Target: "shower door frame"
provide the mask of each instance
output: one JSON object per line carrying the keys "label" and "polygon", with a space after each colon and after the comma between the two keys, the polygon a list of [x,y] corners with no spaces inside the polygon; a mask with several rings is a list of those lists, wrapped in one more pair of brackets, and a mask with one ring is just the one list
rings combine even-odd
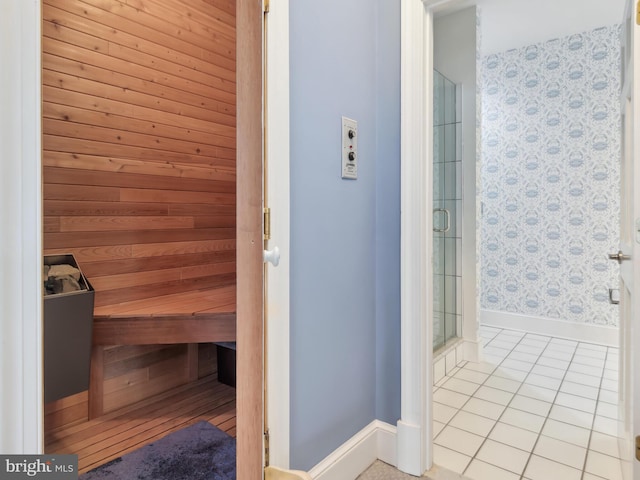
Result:
{"label": "shower door frame", "polygon": [[[462,83],[455,83],[434,67],[433,119],[433,155],[431,166],[433,173],[433,224],[432,234],[434,238],[432,261],[434,267],[433,350],[437,356],[462,338],[462,282],[458,285],[457,277],[461,279],[462,263],[462,247],[458,248],[458,241],[462,242],[462,212],[463,180],[462,131],[456,127],[462,124],[462,108],[458,109],[461,105]],[[436,117],[436,104],[439,100],[435,97],[438,86],[437,76],[441,77],[442,112],[440,121]],[[454,137],[453,146],[453,158],[449,150],[451,145],[447,139],[447,126],[451,129],[452,124]],[[443,129],[440,140],[440,149],[436,154],[436,131],[439,127]],[[446,88],[452,88],[453,92],[452,103],[447,104]],[[436,212],[444,214],[444,221],[436,222]],[[451,116],[447,123],[447,110]]]}

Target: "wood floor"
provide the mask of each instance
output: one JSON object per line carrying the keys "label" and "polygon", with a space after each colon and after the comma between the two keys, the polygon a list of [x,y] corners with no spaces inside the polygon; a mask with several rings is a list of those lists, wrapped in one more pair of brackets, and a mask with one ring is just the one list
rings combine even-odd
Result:
{"label": "wood floor", "polygon": [[236,412],[235,389],[218,382],[214,374],[119,410],[114,411],[96,419],[57,429],[46,434],[45,439],[45,453],[78,454],[79,472],[83,473],[122,455],[141,447],[172,432],[202,420],[208,421],[235,438],[236,432]]}

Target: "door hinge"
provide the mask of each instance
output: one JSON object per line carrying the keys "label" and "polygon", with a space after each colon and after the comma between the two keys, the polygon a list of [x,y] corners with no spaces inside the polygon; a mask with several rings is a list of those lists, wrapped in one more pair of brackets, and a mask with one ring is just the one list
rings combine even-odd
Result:
{"label": "door hinge", "polygon": [[269,12],[270,0],[263,0],[263,11],[264,13],[268,13]]}
{"label": "door hinge", "polygon": [[[640,0],[638,0],[636,8],[636,22],[639,26],[640,24]],[[265,0],[267,1],[269,0]]]}
{"label": "door hinge", "polygon": [[269,430],[264,431],[264,466],[267,467],[270,465],[270,458],[269,443],[270,437]]}
{"label": "door hinge", "polygon": [[264,208],[264,220],[263,218],[264,226],[264,240],[270,240],[271,236],[271,215],[270,208],[266,207],[268,208]]}

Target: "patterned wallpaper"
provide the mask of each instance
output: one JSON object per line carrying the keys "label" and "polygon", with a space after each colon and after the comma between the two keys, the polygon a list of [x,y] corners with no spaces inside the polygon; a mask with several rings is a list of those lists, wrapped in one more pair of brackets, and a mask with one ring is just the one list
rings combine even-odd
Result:
{"label": "patterned wallpaper", "polygon": [[481,308],[602,325],[617,325],[618,310],[608,302],[608,288],[617,288],[618,264],[607,259],[607,254],[618,250],[620,129],[620,26],[611,26],[482,58],[482,144],[481,301]]}

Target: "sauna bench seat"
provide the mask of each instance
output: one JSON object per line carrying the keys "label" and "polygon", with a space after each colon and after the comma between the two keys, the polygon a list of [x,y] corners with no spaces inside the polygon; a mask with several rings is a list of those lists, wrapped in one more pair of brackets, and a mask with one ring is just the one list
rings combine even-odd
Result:
{"label": "sauna bench seat", "polygon": [[93,335],[93,345],[134,345],[223,342],[236,340],[235,292],[233,288],[225,287],[217,289],[197,291],[166,295],[117,304],[95,307],[94,312]]}
{"label": "sauna bench seat", "polygon": [[228,342],[236,340],[235,287],[224,287],[219,289],[197,291],[168,295],[110,305],[94,307],[94,313],[89,390],[89,418],[96,418],[104,414],[103,398],[104,390],[104,351],[106,346],[121,345],[189,344],[188,350],[189,380],[197,380],[198,343]]}

